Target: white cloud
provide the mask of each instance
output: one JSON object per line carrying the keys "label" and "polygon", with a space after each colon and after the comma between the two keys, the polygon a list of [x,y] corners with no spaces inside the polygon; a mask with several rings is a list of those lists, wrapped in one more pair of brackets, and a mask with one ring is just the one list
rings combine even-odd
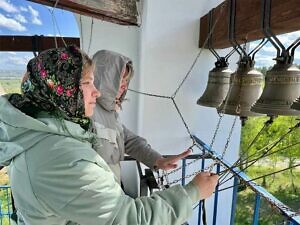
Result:
{"label": "white cloud", "polygon": [[14,13],[18,12],[18,9],[12,4],[6,0],[0,0],[0,8],[1,8],[5,11],[10,13]]}
{"label": "white cloud", "polygon": [[26,18],[22,15],[20,14],[18,14],[13,17],[18,21],[22,23],[27,23],[27,22]]}
{"label": "white cloud", "polygon": [[53,36],[58,37],[62,37],[61,34],[55,34],[57,35],[52,34],[48,33],[50,34],[45,35],[48,36],[55,37]]}
{"label": "white cloud", "polygon": [[[32,57],[33,59],[33,55],[32,53],[24,52],[0,52],[0,70],[22,70],[26,69],[26,66],[28,62]],[[20,75],[22,74],[21,72]]]}
{"label": "white cloud", "polygon": [[24,12],[28,12],[28,9],[22,6],[19,7],[20,11]]}
{"label": "white cloud", "polygon": [[9,56],[8,59],[8,61],[12,64],[20,66],[20,65],[25,66],[26,66],[28,62],[31,58],[29,57],[23,57],[13,56]]}
{"label": "white cloud", "polygon": [[281,42],[286,48],[293,43],[296,39],[300,37],[300,31],[298,31],[294,32],[285,34],[279,35],[278,38]]}
{"label": "white cloud", "polygon": [[277,50],[271,45],[267,45],[265,46],[259,51],[264,52],[268,54],[271,54],[275,56],[276,56]]}
{"label": "white cloud", "polygon": [[42,25],[42,23],[39,17],[39,12],[31,7],[32,6],[28,6],[29,11],[31,14],[31,22],[34,24],[38,25]]}
{"label": "white cloud", "polygon": [[267,55],[257,55],[255,58],[255,66],[258,67],[266,67],[273,66],[275,64],[275,60],[272,60],[272,57]]}
{"label": "white cloud", "polygon": [[[261,67],[265,66],[268,67],[273,65],[277,62],[276,61],[271,59],[276,58],[277,52],[277,51],[275,47],[269,42],[257,53],[255,57],[256,65],[257,67]],[[295,32],[279,35],[277,37],[284,46],[286,48],[288,48],[294,41],[300,37],[300,30]],[[300,59],[300,45],[295,51],[294,60],[295,58],[295,63],[299,63]],[[251,44],[251,49],[256,46],[259,42],[257,41],[252,43]]]}
{"label": "white cloud", "polygon": [[9,29],[15,31],[26,31],[27,29],[22,24],[15,20],[10,18],[5,17],[5,16],[0,13],[0,28],[1,26]]}

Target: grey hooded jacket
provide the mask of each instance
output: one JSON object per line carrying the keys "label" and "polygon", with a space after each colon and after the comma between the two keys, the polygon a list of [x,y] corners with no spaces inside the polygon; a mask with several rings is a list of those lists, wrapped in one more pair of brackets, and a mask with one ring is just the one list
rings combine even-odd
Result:
{"label": "grey hooded jacket", "polygon": [[102,139],[101,143],[102,147],[97,150],[100,155],[104,158],[119,179],[120,179],[120,169],[119,162],[124,159],[124,152],[153,169],[154,164],[157,159],[161,157],[159,153],[152,149],[145,139],[136,135],[128,129],[120,122],[118,114],[115,110],[115,101],[119,88],[121,80],[121,73],[125,66],[127,65],[132,68],[132,61],[128,58],[112,51],[104,50],[100,50],[94,55],[93,59],[96,65],[95,76],[95,86],[102,93],[101,97],[97,99],[97,103],[95,108],[93,118],[96,123],[98,137]]}
{"label": "grey hooded jacket", "polygon": [[73,225],[77,224],[84,225],[180,225],[192,214],[192,205],[198,201],[200,197],[198,188],[192,182],[184,187],[176,185],[164,191],[155,192],[152,196],[133,199],[125,195],[119,185],[114,179],[114,175],[106,163],[92,147],[90,141],[94,134],[86,132],[77,124],[67,121],[62,126],[62,121],[52,117],[45,113],[35,119],[26,115],[11,105],[5,97],[0,96],[0,166],[9,165],[9,178],[18,214],[18,225]]}

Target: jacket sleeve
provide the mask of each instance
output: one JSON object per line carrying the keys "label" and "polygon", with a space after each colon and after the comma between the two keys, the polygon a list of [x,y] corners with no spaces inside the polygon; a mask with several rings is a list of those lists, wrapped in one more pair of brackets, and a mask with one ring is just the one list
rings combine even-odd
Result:
{"label": "jacket sleeve", "polygon": [[[102,158],[96,154],[91,148],[80,149],[76,143],[71,147],[72,151],[64,152],[66,146],[70,147],[70,144],[56,149],[60,157],[52,157],[56,160],[52,162],[43,163],[43,167],[35,171],[32,177],[32,182],[36,197],[45,205],[61,217],[80,224],[99,225],[156,225],[160,224],[165,225],[180,225],[190,217],[192,213],[192,206],[199,198],[199,192],[192,182],[184,187],[177,185],[172,187],[167,190],[155,192],[151,197],[143,197],[134,199],[124,194],[118,183],[114,181],[114,176]],[[83,155],[78,157],[81,153]]]}
{"label": "jacket sleeve", "polygon": [[123,125],[124,136],[125,152],[127,154],[131,156],[137,160],[143,163],[150,168],[153,169],[155,161],[159,158],[162,157],[158,152],[151,148],[150,144],[147,143],[146,139],[143,138],[135,134]]}

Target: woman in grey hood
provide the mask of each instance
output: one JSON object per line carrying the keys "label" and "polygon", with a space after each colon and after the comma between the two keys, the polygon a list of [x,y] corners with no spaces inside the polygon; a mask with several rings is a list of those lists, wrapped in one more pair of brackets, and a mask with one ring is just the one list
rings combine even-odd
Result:
{"label": "woman in grey hood", "polygon": [[118,53],[106,50],[100,50],[94,55],[93,60],[96,66],[95,75],[95,86],[103,93],[101,97],[97,99],[97,102],[93,118],[95,122],[98,136],[101,140],[101,146],[98,152],[106,161],[113,171],[120,182],[120,162],[124,157],[124,152],[139,161],[143,163],[152,169],[163,169],[165,170],[177,168],[177,161],[187,156],[190,152],[189,150],[185,151],[179,155],[167,158],[163,158],[159,153],[152,149],[145,139],[136,135],[128,129],[120,122],[118,112],[125,97],[128,85],[133,75],[132,60]]}

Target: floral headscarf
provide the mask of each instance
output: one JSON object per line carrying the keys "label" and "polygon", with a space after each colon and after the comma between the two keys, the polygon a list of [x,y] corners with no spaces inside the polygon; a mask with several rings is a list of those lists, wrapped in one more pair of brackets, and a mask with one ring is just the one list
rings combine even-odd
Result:
{"label": "floral headscarf", "polygon": [[83,96],[82,92],[79,87],[83,66],[83,53],[75,46],[67,46],[69,47],[62,48],[50,49],[42,52],[36,57],[30,60],[27,66],[27,72],[23,79],[21,86],[22,95],[18,94],[12,94],[9,100],[12,104],[23,112],[33,117],[37,116],[38,112],[45,111],[59,117],[79,124],[85,129],[89,126],[90,120],[85,115]]}

